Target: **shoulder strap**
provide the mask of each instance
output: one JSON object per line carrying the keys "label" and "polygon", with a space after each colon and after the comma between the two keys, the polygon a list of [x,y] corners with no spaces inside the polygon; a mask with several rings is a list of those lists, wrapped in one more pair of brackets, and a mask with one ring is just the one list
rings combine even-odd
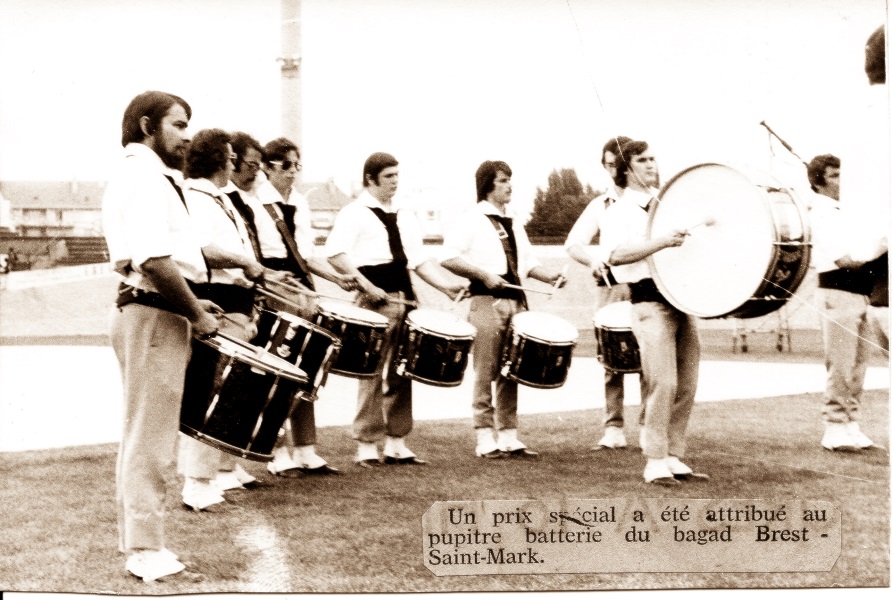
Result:
{"label": "shoulder strap", "polygon": [[310,289],[315,289],[309,276],[310,273],[309,266],[298,250],[295,240],[284,221],[279,206],[275,203],[263,205],[274,222],[286,246],[287,252],[303,272],[303,279]]}
{"label": "shoulder strap", "polygon": [[388,213],[378,207],[368,207],[375,214],[385,227],[388,236],[388,240],[393,261],[407,263],[408,261],[402,243],[397,221],[397,213]]}

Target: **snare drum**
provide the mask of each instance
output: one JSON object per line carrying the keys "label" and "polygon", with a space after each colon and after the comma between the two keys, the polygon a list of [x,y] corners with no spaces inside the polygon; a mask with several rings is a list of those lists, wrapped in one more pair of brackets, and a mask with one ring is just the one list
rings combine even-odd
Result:
{"label": "snare drum", "polygon": [[461,382],[468,362],[469,352],[476,334],[476,328],[469,323],[447,312],[423,308],[410,311],[407,316],[401,332],[395,356],[395,372],[399,375],[433,385],[447,387],[458,386]]}
{"label": "snare drum", "polygon": [[521,384],[537,388],[557,388],[565,383],[573,352],[579,333],[571,323],[559,317],[547,313],[535,311],[526,311],[515,314],[512,319],[502,353],[502,376]]}
{"label": "snare drum", "polygon": [[180,419],[180,431],[225,452],[247,459],[262,461],[272,460],[272,452],[280,429],[298,401],[295,395],[299,385],[306,383],[306,376],[293,365],[255,346],[218,335],[204,341],[193,341],[191,358],[187,367]]}
{"label": "snare drum", "polygon": [[330,332],[290,313],[263,309],[260,313],[256,324],[258,333],[250,342],[294,365],[307,374],[307,383],[301,386],[300,393],[301,399],[313,402],[317,400],[319,391],[324,384],[341,347],[340,341]]}
{"label": "snare drum", "polygon": [[[810,231],[805,210],[792,191],[767,174],[755,172],[746,173],[722,164],[702,164],[684,170],[667,183],[649,217],[648,237],[652,239],[676,229],[689,229],[690,233],[681,246],[663,250],[648,257],[654,281],[666,300],[681,311],[702,318],[734,317],[739,318],[759,317],[778,309],[793,295],[805,276],[810,260]],[[713,224],[698,225],[710,218]]]}
{"label": "snare drum", "polygon": [[321,300],[318,304],[317,313],[314,318],[315,324],[334,334],[341,341],[341,348],[330,372],[354,378],[371,378],[378,369],[388,323],[387,318],[375,312],[340,301]]}
{"label": "snare drum", "polygon": [[641,373],[641,363],[638,343],[631,329],[631,317],[632,304],[627,301],[609,303],[599,309],[593,317],[593,322],[597,351],[597,358],[604,368],[617,373]]}

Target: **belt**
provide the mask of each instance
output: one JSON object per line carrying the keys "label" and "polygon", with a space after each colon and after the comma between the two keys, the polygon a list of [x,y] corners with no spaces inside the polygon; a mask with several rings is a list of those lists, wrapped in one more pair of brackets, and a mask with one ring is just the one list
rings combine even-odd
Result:
{"label": "belt", "polygon": [[653,279],[648,278],[635,282],[629,284],[630,294],[630,301],[632,304],[646,302],[656,302],[664,304],[669,303],[657,288]]}
{"label": "belt", "polygon": [[146,291],[124,283],[121,283],[118,288],[118,295],[116,299],[116,305],[119,309],[128,304],[138,304],[163,310],[177,314],[181,314],[174,305],[157,292]]}

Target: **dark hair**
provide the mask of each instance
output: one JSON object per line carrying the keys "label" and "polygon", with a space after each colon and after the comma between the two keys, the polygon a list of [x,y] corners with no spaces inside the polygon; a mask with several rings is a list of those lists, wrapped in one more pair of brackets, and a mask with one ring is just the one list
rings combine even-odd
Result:
{"label": "dark hair", "polygon": [[492,192],[495,188],[494,182],[498,172],[502,172],[509,176],[512,176],[512,172],[508,164],[502,161],[484,161],[478,168],[475,175],[478,202],[485,200],[490,192]]}
{"label": "dark hair", "polygon": [[886,84],[886,75],[885,26],[883,25],[874,31],[868,39],[865,48],[865,70],[870,84]]}
{"label": "dark hair", "polygon": [[229,157],[229,150],[226,145],[230,143],[230,135],[222,129],[206,129],[200,131],[193,137],[188,150],[186,158],[185,177],[190,178],[209,178],[225,168]]}
{"label": "dark hair", "polygon": [[825,154],[814,157],[807,165],[807,174],[808,180],[813,191],[818,192],[818,186],[822,186],[826,185],[825,174],[827,168],[840,168],[840,159],[832,154]]}
{"label": "dark hair", "polygon": [[263,153],[263,147],[257,140],[245,132],[238,131],[232,133],[230,139],[232,150],[237,156],[236,169],[240,170],[240,165],[243,161],[248,149],[253,149],[262,155]]}
{"label": "dark hair", "polygon": [[631,140],[620,145],[619,151],[616,155],[616,166],[617,174],[615,180],[616,185],[621,188],[627,187],[628,183],[628,170],[633,158],[646,152],[649,146],[647,142]]}
{"label": "dark hair", "polygon": [[153,134],[173,106],[178,105],[182,106],[186,113],[188,118],[191,119],[192,113],[191,108],[187,102],[178,96],[160,91],[147,91],[133,98],[125,110],[122,122],[122,146],[126,146],[130,143],[142,142],[146,138],[146,134],[142,131],[140,122],[142,117],[149,117],[149,135]]}
{"label": "dark hair", "polygon": [[376,184],[379,183],[378,177],[384,169],[398,166],[399,164],[395,157],[387,153],[377,152],[369,156],[366,160],[363,167],[363,187],[368,187],[370,181],[374,181]]}
{"label": "dark hair", "polygon": [[300,160],[300,151],[296,144],[284,137],[280,137],[269,142],[262,148],[263,158],[263,162],[268,165],[273,161],[285,160],[289,152],[294,151]]}
{"label": "dark hair", "polygon": [[603,146],[601,156],[601,162],[604,166],[606,153],[609,152],[616,156],[619,154],[620,147],[627,142],[634,141],[630,138],[625,136],[618,136],[609,139]]}

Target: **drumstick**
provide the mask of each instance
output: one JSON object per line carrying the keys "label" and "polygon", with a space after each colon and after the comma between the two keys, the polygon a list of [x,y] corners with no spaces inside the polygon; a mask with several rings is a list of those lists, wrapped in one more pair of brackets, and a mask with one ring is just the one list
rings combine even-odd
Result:
{"label": "drumstick", "polygon": [[256,288],[257,292],[268,297],[273,299],[290,305],[301,309],[301,305],[294,301],[286,297],[279,294],[273,292],[263,287],[258,285]]}
{"label": "drumstick", "polygon": [[456,308],[469,292],[468,288],[462,288],[453,300],[451,308],[453,310]]}
{"label": "drumstick", "polygon": [[702,226],[707,226],[707,227],[715,225],[716,219],[712,217],[707,217],[701,221],[689,227],[685,230],[686,234],[690,234],[691,231],[696,228]]}
{"label": "drumstick", "polygon": [[542,290],[515,285],[513,284],[505,283],[502,287],[519,290],[527,292],[533,292],[543,294],[552,295],[554,290]]}
{"label": "drumstick", "polygon": [[[283,287],[290,291],[309,296],[337,300],[343,300],[343,298],[324,294],[302,287],[284,283],[285,282],[275,281],[274,283]],[[262,293],[267,293],[267,289],[260,286],[257,286],[258,291]]]}

